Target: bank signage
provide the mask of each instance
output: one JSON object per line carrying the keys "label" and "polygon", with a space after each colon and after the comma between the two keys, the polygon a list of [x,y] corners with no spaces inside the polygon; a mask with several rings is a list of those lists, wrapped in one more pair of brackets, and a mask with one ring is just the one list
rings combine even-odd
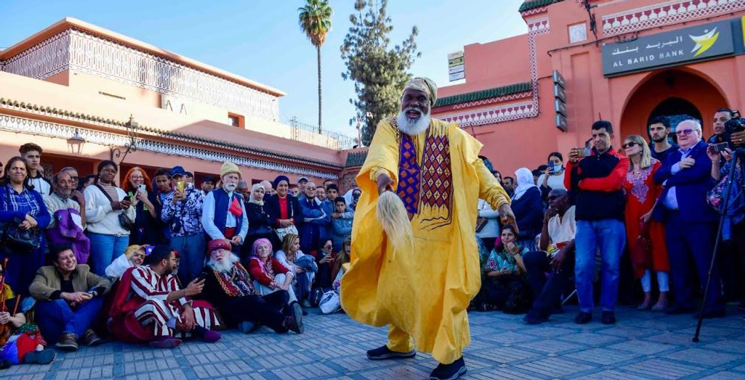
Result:
{"label": "bank signage", "polygon": [[466,78],[465,77],[464,54],[463,50],[458,52],[448,54],[448,60],[449,78],[450,82]]}
{"label": "bank signage", "polygon": [[735,52],[733,39],[732,24],[730,20],[721,21],[648,36],[641,37],[631,41],[605,44],[602,48],[603,75],[608,76],[614,76],[624,73],[647,70],[660,67],[680,64],[694,61],[710,59],[714,57],[731,54]]}

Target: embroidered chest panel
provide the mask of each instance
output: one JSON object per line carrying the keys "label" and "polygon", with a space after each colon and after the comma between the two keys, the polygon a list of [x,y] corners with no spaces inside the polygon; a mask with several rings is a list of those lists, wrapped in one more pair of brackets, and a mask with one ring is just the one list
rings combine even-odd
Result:
{"label": "embroidered chest panel", "polygon": [[420,167],[417,162],[417,153],[415,145],[411,137],[405,134],[400,134],[399,145],[400,145],[399,168],[399,181],[397,189],[397,193],[403,202],[405,206],[410,218],[417,213],[419,201],[420,187]]}
{"label": "embroidered chest panel", "polygon": [[641,203],[645,203],[650,190],[647,184],[647,180],[652,170],[652,166],[649,167],[638,172],[631,171],[627,172],[626,178],[631,186],[631,194]]}
{"label": "embroidered chest panel", "polygon": [[453,191],[450,147],[446,127],[429,128],[424,142],[421,165],[417,163],[418,153],[414,140],[411,136],[398,132],[399,150],[399,181],[397,189],[397,193],[403,202],[411,220],[417,213],[427,216],[421,220],[422,226],[427,229],[433,229],[450,224],[452,217],[452,199]]}

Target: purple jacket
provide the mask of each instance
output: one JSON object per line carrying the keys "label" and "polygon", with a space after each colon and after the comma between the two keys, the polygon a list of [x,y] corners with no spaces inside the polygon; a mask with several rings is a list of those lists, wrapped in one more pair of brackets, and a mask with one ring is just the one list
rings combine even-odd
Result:
{"label": "purple jacket", "polygon": [[61,209],[55,212],[53,216],[57,223],[53,228],[47,230],[47,237],[50,244],[69,243],[72,245],[78,264],[82,264],[86,263],[90,253],[90,242],[83,230],[73,221],[73,214],[80,216],[79,212],[71,208],[66,209]]}

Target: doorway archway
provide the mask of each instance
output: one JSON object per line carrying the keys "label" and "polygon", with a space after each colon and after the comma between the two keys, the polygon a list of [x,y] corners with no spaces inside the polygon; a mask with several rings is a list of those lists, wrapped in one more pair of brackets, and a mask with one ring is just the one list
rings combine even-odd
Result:
{"label": "doorway archway", "polygon": [[692,117],[701,121],[705,139],[712,134],[712,120],[717,109],[728,107],[728,103],[722,93],[704,77],[694,72],[677,69],[671,69],[651,74],[629,97],[621,117],[621,139],[631,134],[637,134],[643,136],[648,136],[647,129],[649,120],[656,116],[666,116],[671,118],[671,125],[674,129],[678,122]]}

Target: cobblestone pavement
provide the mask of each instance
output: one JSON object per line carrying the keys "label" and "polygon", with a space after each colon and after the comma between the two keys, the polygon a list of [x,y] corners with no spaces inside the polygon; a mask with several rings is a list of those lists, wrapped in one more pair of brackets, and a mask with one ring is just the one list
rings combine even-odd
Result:
{"label": "cobblestone pavement", "polygon": [[[605,326],[596,321],[580,327],[572,322],[577,307],[567,307],[565,314],[553,316],[551,322],[536,327],[522,324],[521,317],[494,312],[470,314],[472,342],[465,355],[468,371],[464,379],[624,379],[745,379],[745,323],[732,306],[726,318],[705,321],[700,343],[691,343],[696,324],[690,315],[670,316],[622,308],[617,311],[618,323],[614,326]],[[386,330],[367,327],[353,321],[344,314],[320,315],[315,308],[306,319],[306,333],[279,335],[264,329],[249,336],[230,330],[217,345],[188,341],[174,350],[154,350],[145,346],[111,343],[94,348],[83,348],[75,353],[60,353],[52,365],[20,365],[0,372],[0,379],[135,379],[139,380],[218,379],[284,380],[311,379],[362,380],[425,379],[436,363],[428,354],[418,354],[414,360],[374,362],[365,359],[365,351],[385,343]]]}

